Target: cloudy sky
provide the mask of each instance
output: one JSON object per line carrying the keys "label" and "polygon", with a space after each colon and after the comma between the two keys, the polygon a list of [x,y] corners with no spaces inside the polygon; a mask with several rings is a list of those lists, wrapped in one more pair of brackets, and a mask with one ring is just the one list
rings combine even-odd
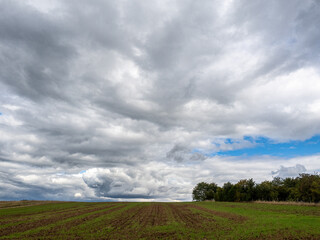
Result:
{"label": "cloudy sky", "polygon": [[184,1],[78,0],[0,0],[0,200],[39,199],[91,201],[187,201],[192,199],[192,188],[200,181],[215,182],[220,185],[228,181],[235,183],[240,179],[252,177],[257,183],[276,176],[293,177],[303,172],[310,173],[320,171],[320,2],[308,0],[241,1],[223,0]]}

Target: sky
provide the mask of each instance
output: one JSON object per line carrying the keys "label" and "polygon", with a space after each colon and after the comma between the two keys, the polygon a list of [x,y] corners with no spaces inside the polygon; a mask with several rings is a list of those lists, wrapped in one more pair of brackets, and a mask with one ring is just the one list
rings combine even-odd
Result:
{"label": "sky", "polygon": [[296,177],[300,173],[320,172],[320,2],[309,0],[232,1],[226,0],[181,1],[81,0],[0,0],[0,200],[37,199],[42,200],[91,201],[191,201],[193,186],[203,181],[221,184],[252,178],[257,183],[277,177]]}

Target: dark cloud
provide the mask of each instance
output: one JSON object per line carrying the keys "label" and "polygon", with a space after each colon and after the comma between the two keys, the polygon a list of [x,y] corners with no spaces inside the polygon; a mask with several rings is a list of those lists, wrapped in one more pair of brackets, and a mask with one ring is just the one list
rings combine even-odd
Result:
{"label": "dark cloud", "polygon": [[[0,173],[1,187],[1,191],[0,198],[4,200],[48,200],[46,199],[61,200],[62,195],[67,201],[73,199],[69,197],[67,186],[54,186],[45,184],[41,184],[38,182],[28,183],[27,177],[21,179],[20,177],[24,173],[16,173],[16,176],[13,176],[7,173],[1,172]],[[34,175],[30,177],[35,177]]]}
{"label": "dark cloud", "polygon": [[129,170],[118,168],[110,170],[106,169],[97,168],[95,169],[90,169],[82,175],[83,180],[89,188],[93,189],[97,197],[102,197],[112,199],[118,198],[137,199],[153,199],[163,197],[163,186],[160,185],[164,182],[163,173],[156,173],[152,170],[148,171],[137,168],[134,172]]}
{"label": "dark cloud", "polygon": [[64,23],[43,14],[21,2],[1,1],[0,13],[1,17],[0,31],[1,49],[1,80],[9,86],[20,95],[38,101],[43,98],[50,97],[58,100],[67,97],[60,92],[68,82],[69,66],[71,60],[76,54],[75,48],[70,45],[66,38],[68,30],[61,25]]}

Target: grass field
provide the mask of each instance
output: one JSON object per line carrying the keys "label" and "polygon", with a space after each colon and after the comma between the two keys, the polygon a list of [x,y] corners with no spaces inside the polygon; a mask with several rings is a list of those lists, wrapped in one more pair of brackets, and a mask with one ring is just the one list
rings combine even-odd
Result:
{"label": "grass field", "polygon": [[230,203],[214,202],[180,203],[99,203],[20,201],[18,202],[0,202],[0,239],[320,239],[320,206],[304,206],[255,203]]}

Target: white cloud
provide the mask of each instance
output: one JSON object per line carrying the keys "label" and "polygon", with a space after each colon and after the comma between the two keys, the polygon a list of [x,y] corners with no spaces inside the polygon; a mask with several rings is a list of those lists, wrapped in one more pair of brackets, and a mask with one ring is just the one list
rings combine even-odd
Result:
{"label": "white cloud", "polygon": [[75,192],[74,197],[79,198],[83,197],[82,196],[82,194],[80,193],[76,193]]}
{"label": "white cloud", "polygon": [[[318,28],[320,4],[315,1],[270,1],[261,2],[251,1],[246,3],[233,1],[161,1],[133,3],[129,1],[41,1],[35,0],[17,1],[0,1],[0,12],[0,164],[7,167],[0,169],[0,183],[13,191],[12,195],[7,192],[2,197],[14,198],[33,193],[41,198],[74,199],[81,193],[81,199],[111,198],[118,199],[128,197],[169,200],[190,199],[190,190],[197,181],[213,179],[219,183],[251,177],[261,180],[280,167],[301,164],[310,171],[319,169],[318,155],[283,160],[269,157],[247,159],[211,157],[202,154],[228,150],[255,147],[254,143],[244,140],[243,136],[263,136],[278,142],[293,140],[303,140],[319,134],[320,90]],[[62,169],[67,169],[66,174],[56,175]],[[232,143],[224,142],[228,138],[233,139]],[[77,174],[84,169],[88,169],[85,173]]]}

